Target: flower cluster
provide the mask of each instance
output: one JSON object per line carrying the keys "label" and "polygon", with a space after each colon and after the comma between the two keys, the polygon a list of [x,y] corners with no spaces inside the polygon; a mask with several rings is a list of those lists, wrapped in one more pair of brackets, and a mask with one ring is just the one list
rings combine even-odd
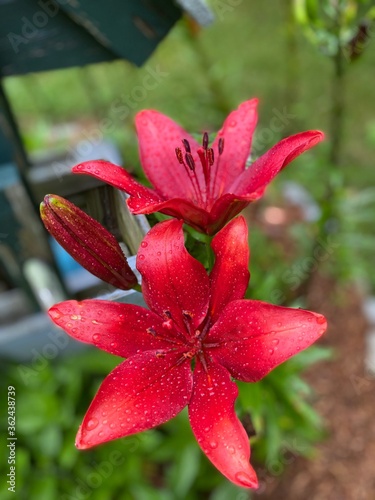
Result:
{"label": "flower cluster", "polygon": [[[317,340],[326,329],[326,319],[321,315],[310,311],[282,307],[244,298],[249,282],[249,253],[247,224],[242,216],[234,218],[247,204],[260,197],[269,181],[296,156],[322,139],[322,133],[309,131],[283,140],[249,167],[245,168],[256,120],[256,100],[244,103],[228,117],[211,146],[206,132],[200,145],[170,119],[154,111],[143,111],[137,118],[142,164],[155,189],[146,188],[137,182],[123,169],[103,161],[88,162],[74,167],[73,171],[89,173],[130,193],[129,206],[134,213],[162,212],[175,217],[153,227],[143,240],[137,256],[137,268],[142,277],[142,292],[148,309],[136,305],[116,303],[101,300],[67,301],[55,305],[49,310],[50,317],[72,337],[124,358],[123,362],[106,377],[87,411],[77,435],[76,446],[83,449],[149,429],[166,422],[187,406],[192,430],[202,450],[218,470],[232,482],[242,487],[257,488],[258,481],[250,462],[250,444],[244,428],[234,410],[238,389],[232,379],[248,382],[258,382],[275,367]],[[99,276],[125,288],[134,286],[134,277],[112,236],[95,222],[95,242],[90,236],[90,220],[77,207],[58,197],[49,195],[42,205],[42,217],[47,227],[83,265]],[[206,234],[214,234],[210,244],[215,264],[208,270],[189,254],[184,245],[183,221]]]}

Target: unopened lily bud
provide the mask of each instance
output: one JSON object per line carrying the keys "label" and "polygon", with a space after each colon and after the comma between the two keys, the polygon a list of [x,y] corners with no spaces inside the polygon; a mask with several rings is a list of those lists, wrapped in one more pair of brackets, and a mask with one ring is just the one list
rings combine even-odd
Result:
{"label": "unopened lily bud", "polygon": [[130,267],[115,237],[110,233],[99,223],[69,201],[58,195],[46,195],[40,206],[41,218],[47,230],[68,253],[82,266],[96,276],[114,286],[124,290],[128,290],[137,284],[137,279]]}

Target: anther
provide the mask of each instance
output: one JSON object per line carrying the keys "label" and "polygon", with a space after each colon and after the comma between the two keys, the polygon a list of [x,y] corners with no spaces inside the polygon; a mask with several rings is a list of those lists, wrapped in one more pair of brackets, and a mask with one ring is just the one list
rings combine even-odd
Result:
{"label": "anther", "polygon": [[182,152],[180,148],[175,148],[175,151],[177,159],[180,164],[183,164],[184,163],[183,156]]}
{"label": "anther", "polygon": [[223,152],[224,148],[224,138],[220,137],[222,138],[219,138],[218,144],[218,148],[219,154],[220,156]]}
{"label": "anther", "polygon": [[195,162],[191,153],[187,152],[185,155],[185,160],[187,164],[190,169],[190,170],[194,171],[195,169]]}
{"label": "anther", "polygon": [[152,327],[148,327],[150,328],[147,328],[146,332],[147,330],[147,334],[148,333],[155,337],[156,335],[156,330]]}
{"label": "anther", "polygon": [[183,317],[190,321],[191,321],[193,317],[193,313],[189,311],[185,310],[183,310],[182,313]]}
{"label": "anther", "polygon": [[214,163],[214,150],[211,148],[210,147],[207,151],[208,157],[208,161],[210,166],[212,166]]}
{"label": "anther", "polygon": [[167,319],[172,319],[172,316],[170,311],[168,310],[164,310],[163,312],[163,316]]}
{"label": "anther", "polygon": [[190,145],[188,141],[189,140],[183,139],[182,138],[182,142],[184,146],[185,150],[187,153],[191,153],[191,150]]}
{"label": "anther", "polygon": [[209,139],[208,137],[208,133],[206,132],[204,132],[203,136],[202,145],[205,150],[207,150],[208,146]]}

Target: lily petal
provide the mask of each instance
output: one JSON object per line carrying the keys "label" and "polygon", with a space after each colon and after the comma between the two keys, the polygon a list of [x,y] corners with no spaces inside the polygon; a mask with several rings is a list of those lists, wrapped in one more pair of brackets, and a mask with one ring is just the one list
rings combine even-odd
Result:
{"label": "lily petal", "polygon": [[72,168],[72,172],[78,174],[87,174],[111,185],[114,187],[124,191],[129,194],[139,198],[140,197],[145,205],[159,203],[163,200],[155,191],[140,184],[123,168],[107,161],[99,160],[90,160],[76,165]]}
{"label": "lily petal", "polygon": [[215,262],[210,277],[211,300],[210,305],[210,311],[213,323],[218,317],[228,303],[234,300],[241,299],[244,297],[248,285],[250,274],[248,269],[249,257],[248,231],[245,219],[241,216],[239,216],[224,227],[213,239],[211,245],[215,254]]}
{"label": "lily petal", "polygon": [[175,198],[170,200],[159,202],[152,204],[145,203],[143,198],[138,198],[133,196],[128,199],[128,206],[132,212],[138,214],[140,213],[145,214],[152,213],[157,211],[185,221],[185,222],[201,231],[206,225],[209,219],[209,215],[208,212],[200,208],[192,202],[179,198]]}
{"label": "lily petal", "polygon": [[326,319],[322,315],[305,310],[281,307],[255,300],[238,300],[230,303],[224,310],[208,335],[207,340],[211,345],[218,344],[210,351],[217,362],[226,367],[234,378],[247,382],[255,382],[261,379],[277,366],[313,343],[323,334],[327,327]]}
{"label": "lily petal", "polygon": [[[197,150],[200,146],[186,131],[171,119],[161,113],[154,110],[144,110],[137,114],[135,119],[136,127],[139,139],[139,150],[141,163],[146,174],[158,193],[159,193],[165,198],[181,198],[194,199],[194,190],[189,175],[184,167],[178,162],[175,152],[175,148],[182,148],[183,153],[182,139],[186,139],[189,143],[194,160],[198,161]],[[203,177],[197,168],[197,174],[203,183]]]}
{"label": "lily petal", "polygon": [[155,427],[169,420],[179,413],[187,404],[190,400],[192,388],[192,375],[189,363],[179,363],[180,353],[163,353],[156,351],[148,351],[129,358],[112,371],[102,383],[84,418],[76,438],[76,446],[80,449],[85,449],[115,439],[123,437]]}
{"label": "lily petal", "polygon": [[172,329],[167,332],[169,340],[165,340],[166,329],[162,326],[163,321],[157,314],[139,306],[112,302],[101,300],[85,300],[81,302],[72,300],[59,303],[50,308],[48,312],[54,323],[61,327],[71,336],[77,340],[94,345],[103,350],[125,358],[146,350],[167,349],[179,346],[179,338],[177,333]]}
{"label": "lily petal", "polygon": [[[203,320],[208,310],[209,292],[209,280],[205,269],[202,264],[192,257],[187,251],[184,245],[184,237],[182,229],[182,221],[172,219],[158,224],[151,229],[142,242],[137,257],[137,267],[142,276],[142,291],[146,302],[150,309],[163,317],[170,317],[180,331],[185,332],[190,336]],[[187,322],[192,330],[188,331]]]}
{"label": "lily petal", "polygon": [[240,196],[251,194],[263,189],[282,169],[298,156],[324,139],[324,134],[319,131],[308,131],[285,138],[259,158],[246,170],[236,179],[228,191],[234,193]]}
{"label": "lily petal", "polygon": [[227,191],[227,187],[231,185],[234,181],[243,171],[250,153],[253,134],[258,120],[257,109],[258,99],[252,99],[242,103],[237,110],[232,111],[225,120],[223,125],[215,139],[212,146],[216,154],[220,138],[224,139],[224,150],[220,157],[216,174],[217,178],[215,184],[214,198],[222,193]]}
{"label": "lily petal", "polygon": [[206,370],[199,361],[194,371],[194,383],[193,392],[189,406],[189,419],[194,434],[201,448],[208,458],[221,473],[234,483],[240,486],[250,488],[258,488],[258,482],[255,472],[249,463],[250,455],[250,447],[248,437],[234,410],[234,404],[238,394],[238,388],[230,379],[230,375],[225,368],[212,362]]}

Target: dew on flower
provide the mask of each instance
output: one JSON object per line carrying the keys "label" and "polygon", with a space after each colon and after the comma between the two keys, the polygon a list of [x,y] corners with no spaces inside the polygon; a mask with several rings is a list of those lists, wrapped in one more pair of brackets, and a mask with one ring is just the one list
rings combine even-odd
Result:
{"label": "dew on flower", "polygon": [[97,418],[93,417],[87,421],[86,426],[87,430],[92,430],[96,428],[98,426],[99,422]]}

